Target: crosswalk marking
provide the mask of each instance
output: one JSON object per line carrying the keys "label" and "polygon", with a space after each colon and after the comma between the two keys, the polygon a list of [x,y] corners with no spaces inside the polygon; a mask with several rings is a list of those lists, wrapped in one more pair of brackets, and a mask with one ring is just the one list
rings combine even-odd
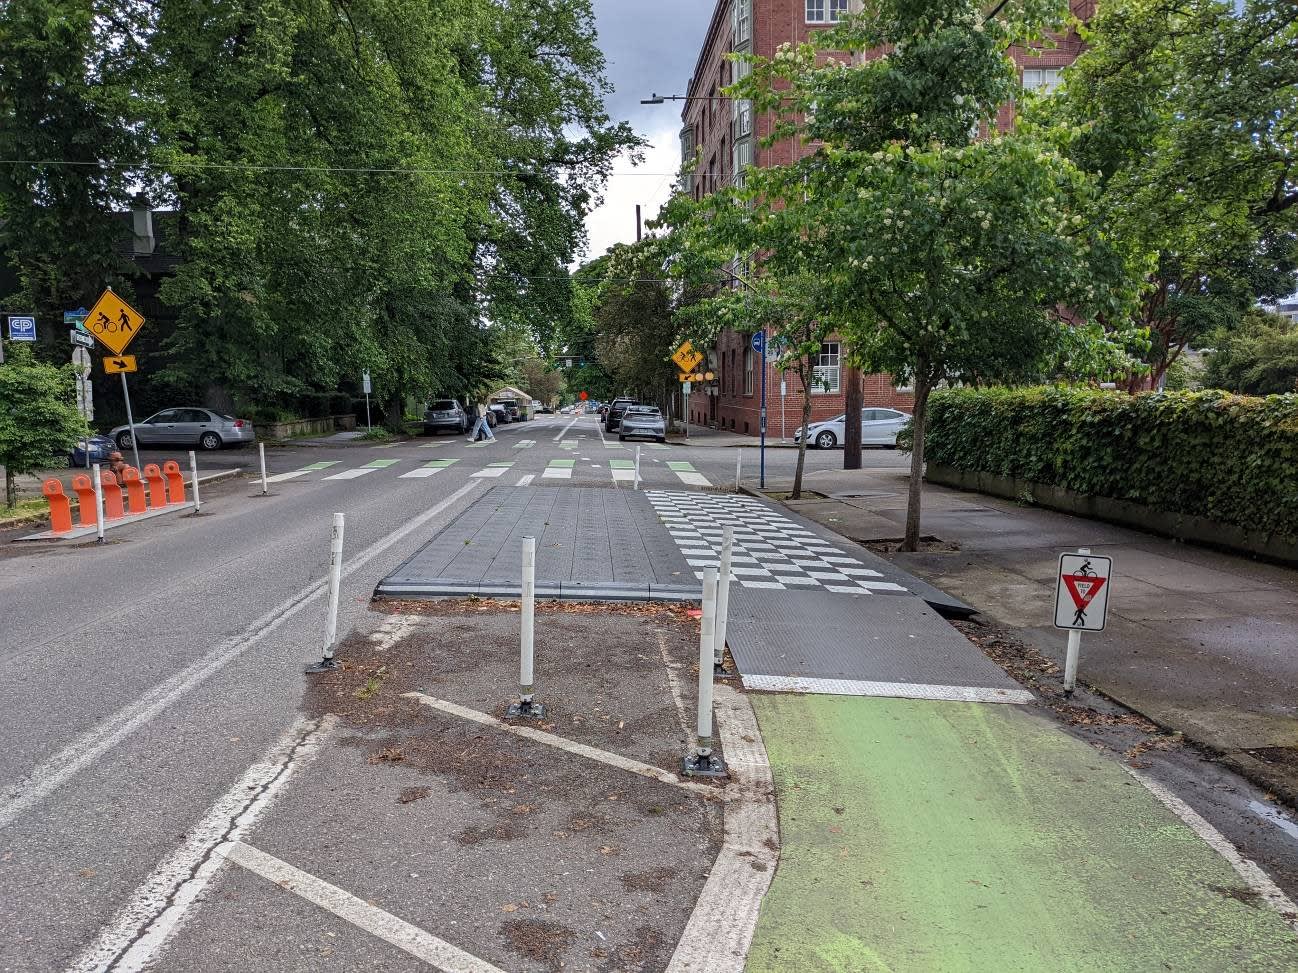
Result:
{"label": "crosswalk marking", "polygon": [[514,444],[513,448],[517,449],[530,448],[535,446],[536,442],[535,440],[525,439]]}
{"label": "crosswalk marking", "polygon": [[432,442],[422,443],[418,444],[418,448],[423,448],[425,449],[443,447],[449,443],[445,440]]}
{"label": "crosswalk marking", "polygon": [[281,482],[293,479],[307,474],[308,473],[326,469],[339,464],[339,461],[330,461],[311,464],[298,470],[274,475],[267,478],[267,483]]}
{"label": "crosswalk marking", "polygon": [[473,478],[498,478],[515,465],[511,462],[498,462],[491,464],[487,467],[472,474]]}
{"label": "crosswalk marking", "polygon": [[578,445],[578,441],[575,439],[564,439],[560,444],[561,448],[571,450],[576,449]]}
{"label": "crosswalk marking", "polygon": [[397,464],[401,460],[393,459],[378,459],[370,462],[361,467],[343,471],[337,474],[323,478],[327,480],[348,480],[358,478],[378,470],[385,469]]}
{"label": "crosswalk marking", "polygon": [[609,461],[609,465],[614,481],[633,481],[635,477],[635,463],[630,460],[614,459]]}
{"label": "crosswalk marking", "polygon": [[542,474],[542,478],[563,479],[571,479],[573,474],[573,469],[575,464],[575,460],[551,460]]}
{"label": "crosswalk marking", "polygon": [[438,459],[424,464],[418,469],[402,474],[399,478],[424,478],[432,476],[458,462],[458,459]]}
{"label": "crosswalk marking", "polygon": [[685,461],[668,461],[667,465],[684,484],[699,486],[711,486],[710,481],[702,474],[696,471],[692,463]]}
{"label": "crosswalk marking", "polygon": [[525,486],[529,486],[535,477],[535,474],[528,474],[520,477],[516,485],[521,487]]}

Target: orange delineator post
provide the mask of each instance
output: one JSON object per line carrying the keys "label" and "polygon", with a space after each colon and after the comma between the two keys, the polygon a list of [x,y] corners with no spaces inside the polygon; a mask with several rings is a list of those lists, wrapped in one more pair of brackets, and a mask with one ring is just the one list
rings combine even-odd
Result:
{"label": "orange delineator post", "polygon": [[167,503],[172,504],[183,504],[185,500],[185,490],[183,476],[177,461],[165,461],[163,471],[167,484]]}
{"label": "orange delineator post", "polygon": [[125,515],[122,492],[121,488],[118,484],[115,475],[106,470],[101,472],[101,485],[105,514],[105,520],[119,519]]}
{"label": "orange delineator post", "polygon": [[42,490],[49,504],[51,527],[51,532],[55,534],[69,533],[72,529],[72,521],[70,499],[64,494],[61,481],[57,479],[49,479],[44,482]]}
{"label": "orange delineator post", "polygon": [[146,506],[145,489],[138,470],[128,466],[123,472],[123,480],[127,496],[127,510],[129,514],[140,514],[146,512]]}
{"label": "orange delineator post", "polygon": [[72,484],[73,489],[77,494],[79,502],[79,527],[92,527],[97,525],[97,511],[94,488],[90,476],[83,474],[79,474],[73,477]]}
{"label": "orange delineator post", "polygon": [[153,509],[161,509],[167,505],[166,485],[160,468],[155,464],[149,464],[144,467],[143,475],[148,485],[149,506]]}

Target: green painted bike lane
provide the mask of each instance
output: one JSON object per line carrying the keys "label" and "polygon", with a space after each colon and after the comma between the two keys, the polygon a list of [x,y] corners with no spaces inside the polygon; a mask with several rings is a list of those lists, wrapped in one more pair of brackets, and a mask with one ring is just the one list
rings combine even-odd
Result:
{"label": "green painted bike lane", "polygon": [[869,698],[751,694],[776,781],[782,847],[780,864],[763,905],[747,965],[749,973],[1025,971],[1298,971],[1298,939],[1278,914],[1258,901],[1230,866],[1116,762],[1063,732],[1027,707]]}

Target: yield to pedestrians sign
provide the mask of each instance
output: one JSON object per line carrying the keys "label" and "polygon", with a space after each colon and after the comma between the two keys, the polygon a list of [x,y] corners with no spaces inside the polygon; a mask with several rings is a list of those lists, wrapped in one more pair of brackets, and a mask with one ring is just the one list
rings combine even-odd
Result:
{"label": "yield to pedestrians sign", "polygon": [[1086,554],[1064,554],[1060,556],[1055,611],[1055,628],[1082,631],[1103,631],[1106,625],[1108,597],[1111,585],[1111,558]]}

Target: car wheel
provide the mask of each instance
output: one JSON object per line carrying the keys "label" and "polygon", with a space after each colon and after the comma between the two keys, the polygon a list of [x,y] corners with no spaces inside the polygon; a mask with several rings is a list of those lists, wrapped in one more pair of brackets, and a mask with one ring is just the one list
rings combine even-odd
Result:
{"label": "car wheel", "polygon": [[829,431],[824,431],[816,435],[815,442],[817,448],[824,449],[831,449],[836,447],[837,443],[836,435]]}
{"label": "car wheel", "polygon": [[656,442],[660,444],[665,444],[666,440],[665,436],[661,437],[656,437]]}
{"label": "car wheel", "polygon": [[619,441],[624,442],[626,441],[626,436],[621,434],[619,434]]}
{"label": "car wheel", "polygon": [[217,433],[208,431],[202,434],[199,441],[199,446],[203,449],[208,451],[217,450],[221,448],[223,444],[221,438]]}
{"label": "car wheel", "polygon": [[123,431],[116,436],[115,439],[118,448],[122,450],[131,449],[133,444],[133,437],[129,431]]}

